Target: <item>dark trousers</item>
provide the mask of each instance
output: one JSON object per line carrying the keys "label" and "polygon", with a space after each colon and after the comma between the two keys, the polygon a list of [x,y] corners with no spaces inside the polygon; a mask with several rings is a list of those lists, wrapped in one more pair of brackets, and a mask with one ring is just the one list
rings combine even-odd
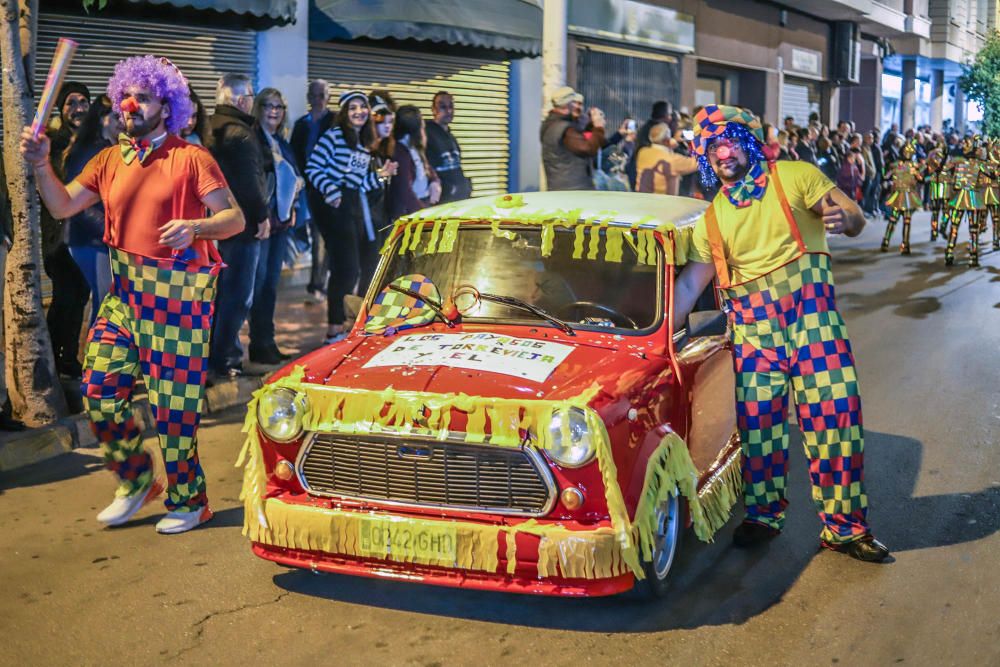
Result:
{"label": "dark trousers", "polygon": [[260,242],[260,249],[253,289],[252,304],[249,313],[249,337],[251,350],[265,351],[275,345],[274,337],[275,333],[274,318],[278,288],[282,267],[288,252],[288,229],[271,233],[268,239]]}
{"label": "dark trousers", "polygon": [[241,368],[244,352],[239,333],[249,314],[253,299],[255,278],[262,244],[258,239],[244,240],[236,238],[219,241],[219,250],[226,267],[222,270],[219,278],[210,350],[209,368],[220,374],[231,368]]}
{"label": "dark trousers", "polygon": [[78,357],[80,337],[86,305],[90,296],[90,290],[86,279],[71,255],[66,244],[61,243],[54,251],[43,258],[43,266],[52,283],[52,297],[46,316],[47,323],[52,343],[57,370],[78,372],[79,361]]}
{"label": "dark trousers", "polygon": [[325,242],[321,229],[327,222],[329,214],[329,207],[325,204],[321,195],[310,187],[307,192],[307,196],[311,217],[309,223],[312,239],[311,254],[312,262],[309,282],[306,290],[313,291],[325,290],[329,281],[330,261]]}
{"label": "dark trousers", "polygon": [[327,292],[328,324],[335,325],[342,324],[346,318],[343,302],[344,295],[365,291],[377,265],[379,246],[377,241],[368,241],[358,193],[353,191],[344,191],[340,207],[334,208],[324,205],[327,214],[320,217],[321,231],[330,258],[331,268]]}

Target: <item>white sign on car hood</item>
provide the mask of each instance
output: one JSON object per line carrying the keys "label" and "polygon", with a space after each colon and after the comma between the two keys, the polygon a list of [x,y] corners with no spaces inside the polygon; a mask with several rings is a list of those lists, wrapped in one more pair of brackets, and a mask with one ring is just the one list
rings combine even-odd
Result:
{"label": "white sign on car hood", "polygon": [[573,350],[572,346],[546,341],[505,336],[489,333],[470,333],[466,334],[415,334],[400,337],[388,347],[376,354],[365,364],[364,368],[401,365],[418,366],[442,366],[497,373],[523,378],[538,382],[546,380],[552,372]]}

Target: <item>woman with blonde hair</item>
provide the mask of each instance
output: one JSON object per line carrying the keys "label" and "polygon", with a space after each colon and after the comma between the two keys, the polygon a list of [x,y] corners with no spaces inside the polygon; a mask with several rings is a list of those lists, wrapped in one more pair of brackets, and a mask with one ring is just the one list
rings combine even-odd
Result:
{"label": "woman with blonde hair", "polygon": [[249,358],[253,363],[276,364],[289,359],[292,355],[280,351],[275,340],[274,316],[278,283],[289,245],[288,233],[295,223],[295,209],[305,184],[295,165],[294,154],[288,141],[287,104],[281,92],[274,88],[265,88],[257,94],[252,111],[262,147],[264,171],[269,204],[269,236],[262,242],[255,280],[253,300],[249,316]]}

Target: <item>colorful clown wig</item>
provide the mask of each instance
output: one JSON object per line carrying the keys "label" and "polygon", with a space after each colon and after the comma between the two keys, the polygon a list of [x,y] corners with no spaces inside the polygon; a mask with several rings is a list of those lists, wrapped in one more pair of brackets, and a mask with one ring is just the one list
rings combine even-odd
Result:
{"label": "colorful clown wig", "polygon": [[[767,158],[762,151],[763,146],[757,138],[755,134],[744,125],[733,122],[725,125],[721,132],[712,137],[705,143],[706,147],[711,143],[720,138],[726,138],[739,143],[748,160],[748,164],[752,166],[756,162],[766,162]],[[710,163],[707,154],[703,152],[697,156],[701,180],[705,187],[714,188],[720,183]]]}
{"label": "colorful clown wig", "polygon": [[165,120],[166,130],[172,134],[178,134],[187,124],[195,108],[190,98],[188,82],[177,67],[167,59],[149,55],[133,57],[120,61],[116,66],[107,88],[107,92],[112,101],[115,113],[121,115],[121,103],[126,96],[126,90],[133,85],[147,89],[162,100],[163,104],[170,108],[169,115]]}

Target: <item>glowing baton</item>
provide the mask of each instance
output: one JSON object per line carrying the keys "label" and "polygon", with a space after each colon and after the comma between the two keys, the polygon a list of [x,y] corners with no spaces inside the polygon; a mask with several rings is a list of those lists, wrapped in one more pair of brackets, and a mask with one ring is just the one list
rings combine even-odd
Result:
{"label": "glowing baton", "polygon": [[55,100],[79,43],[67,38],[59,38],[56,50],[31,128],[32,134],[36,139],[44,128],[47,120],[51,113]]}

